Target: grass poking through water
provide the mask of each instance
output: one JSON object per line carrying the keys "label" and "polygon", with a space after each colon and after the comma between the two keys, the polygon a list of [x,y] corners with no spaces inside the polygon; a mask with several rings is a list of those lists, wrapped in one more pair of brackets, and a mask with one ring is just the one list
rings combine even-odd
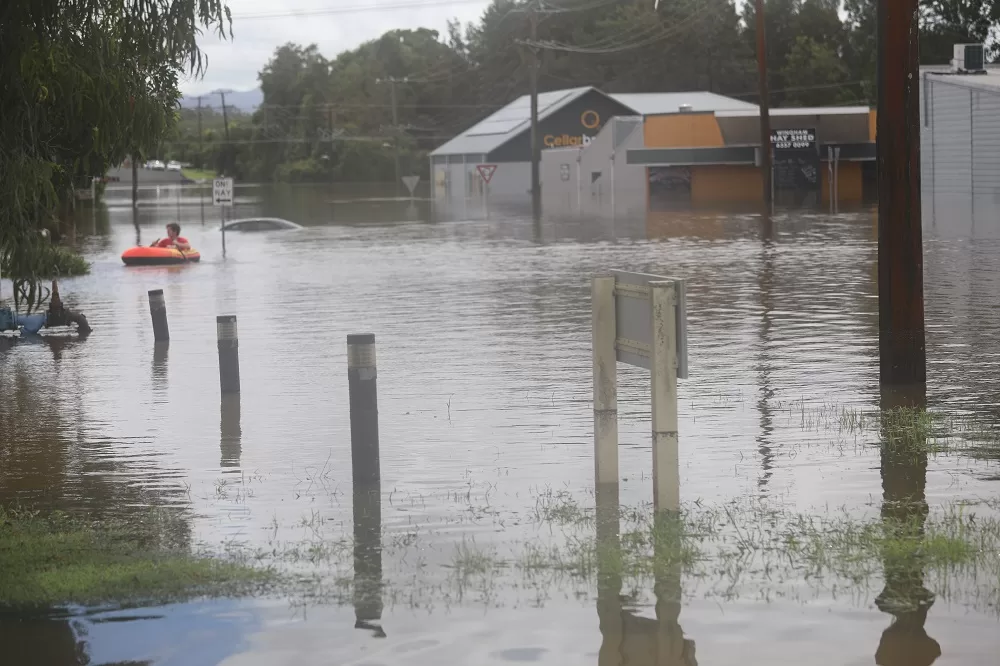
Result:
{"label": "grass poking through water", "polygon": [[165,544],[154,520],[136,524],[114,523],[93,524],[60,513],[44,514],[24,509],[6,509],[0,506],[0,607],[16,608],[68,604],[92,604],[105,602],[162,601],[206,595],[247,594],[270,579],[268,571],[208,557],[197,557],[175,545]]}

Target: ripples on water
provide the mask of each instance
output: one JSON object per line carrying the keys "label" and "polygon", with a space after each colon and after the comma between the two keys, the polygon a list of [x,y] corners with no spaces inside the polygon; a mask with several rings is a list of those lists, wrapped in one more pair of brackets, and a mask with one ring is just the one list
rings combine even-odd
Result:
{"label": "ripples on water", "polygon": [[[87,313],[95,332],[87,340],[0,342],[0,497],[111,514],[151,504],[176,507],[195,541],[265,543],[270,525],[293,526],[305,517],[350,524],[351,492],[345,336],[357,332],[377,333],[384,522],[389,533],[419,526],[445,543],[471,537],[497,542],[531,533],[515,526],[532,511],[539,492],[565,489],[583,498],[593,479],[589,278],[614,267],[688,279],[690,379],[680,383],[681,499],[719,502],[756,494],[793,509],[844,505],[861,511],[882,493],[878,454],[856,447],[852,437],[825,427],[842,406],[877,407],[877,332],[875,212],[777,215],[773,236],[764,238],[756,215],[653,213],[646,220],[586,220],[552,217],[536,226],[517,211],[431,211],[428,203],[332,204],[308,190],[299,196],[247,189],[236,214],[278,215],[308,226],[303,231],[229,235],[223,260],[215,210],[189,195],[140,207],[138,231],[127,207],[115,207],[78,239],[94,266],[89,276],[60,282],[63,300]],[[998,235],[950,234],[939,202],[935,226],[924,232],[930,405],[997,416]],[[686,634],[696,636],[699,652],[731,660],[730,640],[752,646],[761,663],[784,663],[765,647],[772,642],[806,654],[828,642],[841,663],[869,663],[881,628],[856,655],[837,638],[879,615],[845,608],[793,620],[803,609],[753,605],[725,610],[695,603],[684,609]],[[647,375],[622,366],[619,390],[622,502],[633,505],[651,498]],[[992,464],[942,456],[929,462],[925,494],[931,502],[996,493]],[[176,268],[124,269],[118,254],[131,244],[152,242],[179,211],[185,234],[202,253],[202,264]],[[242,394],[238,404],[220,408],[214,317],[234,313],[239,319]],[[543,641],[546,650],[567,648],[582,633],[595,645],[570,651],[593,664],[600,642],[593,616],[571,603],[558,611],[564,626]],[[532,615],[497,611],[503,632],[485,640],[494,661],[529,660],[534,653],[505,653],[531,636]],[[461,620],[418,652],[424,664],[447,658],[448,640],[464,652],[486,627]],[[156,287],[165,292],[171,335],[169,349],[154,349],[146,292]],[[398,623],[421,636],[440,632],[455,619],[415,621],[404,613]],[[824,627],[794,636],[761,627],[813,621]],[[368,645],[343,622],[344,659]],[[945,613],[937,631],[959,643],[966,630]],[[294,644],[288,633],[260,640]],[[254,655],[276,649],[255,644]]]}

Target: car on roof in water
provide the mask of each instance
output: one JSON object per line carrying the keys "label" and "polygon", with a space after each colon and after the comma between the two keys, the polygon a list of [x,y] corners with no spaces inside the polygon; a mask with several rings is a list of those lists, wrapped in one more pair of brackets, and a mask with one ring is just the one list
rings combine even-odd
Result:
{"label": "car on roof in water", "polygon": [[244,218],[228,221],[222,227],[227,231],[249,232],[256,231],[288,230],[301,229],[302,226],[290,221],[279,218],[261,217],[255,217],[253,218]]}

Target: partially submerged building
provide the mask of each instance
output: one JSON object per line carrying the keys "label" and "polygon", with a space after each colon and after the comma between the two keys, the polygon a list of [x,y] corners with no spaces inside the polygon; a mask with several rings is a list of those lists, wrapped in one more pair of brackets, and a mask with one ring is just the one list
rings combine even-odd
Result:
{"label": "partially submerged building", "polygon": [[[576,210],[624,217],[663,207],[735,206],[761,203],[763,197],[758,106],[709,92],[606,94],[592,87],[546,93],[539,96],[539,124],[542,137],[541,181],[543,204],[548,212]],[[771,117],[775,196],[778,202],[826,204],[832,195],[841,203],[861,202],[874,189],[875,115],[868,107],[772,109]],[[483,196],[486,189],[479,165],[496,166],[488,190],[490,200],[527,200],[530,196],[530,122],[528,97],[522,97],[449,141],[431,154],[431,170],[438,201],[462,201]]]}
{"label": "partially submerged building", "polygon": [[[478,166],[483,165],[496,165],[488,185],[491,200],[530,198],[531,147],[530,136],[530,97],[522,96],[466,130],[432,152],[430,156],[431,175],[436,198],[457,201],[483,194],[485,182]],[[543,149],[587,145],[611,117],[635,114],[634,110],[595,88],[585,87],[538,94],[538,115]]]}

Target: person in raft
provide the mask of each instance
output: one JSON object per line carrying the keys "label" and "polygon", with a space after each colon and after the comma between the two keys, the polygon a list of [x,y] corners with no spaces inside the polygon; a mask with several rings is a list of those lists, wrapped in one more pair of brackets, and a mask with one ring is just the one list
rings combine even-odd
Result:
{"label": "person in raft", "polygon": [[181,226],[175,222],[171,222],[166,225],[167,237],[154,242],[150,247],[165,248],[175,248],[182,251],[191,250],[190,244],[186,238],[180,236]]}

